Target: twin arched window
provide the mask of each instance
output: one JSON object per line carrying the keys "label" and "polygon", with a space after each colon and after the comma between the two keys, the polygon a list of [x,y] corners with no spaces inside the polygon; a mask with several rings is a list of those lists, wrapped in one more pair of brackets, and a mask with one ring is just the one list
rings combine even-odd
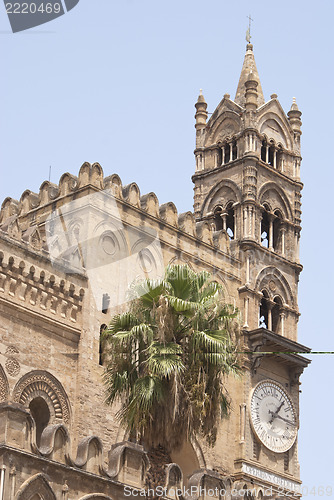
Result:
{"label": "twin arched window", "polygon": [[233,205],[232,201],[227,204],[225,209],[219,205],[214,211],[214,218],[216,231],[222,230],[226,231],[230,239],[231,240],[235,239],[235,217]]}
{"label": "twin arched window", "polygon": [[276,252],[280,251],[284,254],[284,249],[282,245],[282,238],[281,231],[283,222],[283,218],[281,212],[277,209],[273,214],[270,210],[269,206],[265,203],[263,206],[263,211],[261,223],[260,238],[261,236],[261,245],[267,248]]}
{"label": "twin arched window", "polygon": [[272,300],[270,300],[268,292],[264,289],[262,292],[263,296],[260,303],[259,318],[259,328],[265,328],[276,333],[282,333],[281,315],[282,311],[283,303],[281,297],[277,296]]}
{"label": "twin arched window", "polygon": [[280,171],[283,172],[284,168],[284,156],[283,149],[281,145],[276,146],[273,141],[268,142],[263,139],[261,149],[261,160],[267,164]]}

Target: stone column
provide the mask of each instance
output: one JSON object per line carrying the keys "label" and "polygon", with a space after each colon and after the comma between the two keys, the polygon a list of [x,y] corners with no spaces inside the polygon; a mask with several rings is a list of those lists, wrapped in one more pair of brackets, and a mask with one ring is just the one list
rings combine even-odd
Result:
{"label": "stone column", "polygon": [[299,239],[300,241],[299,235],[299,231],[295,231],[295,260],[298,264],[299,262]]}
{"label": "stone column", "polygon": [[12,465],[12,466],[9,473],[10,481],[10,500],[14,500],[15,496],[15,492],[16,474],[16,469],[14,465]]}
{"label": "stone column", "polygon": [[243,211],[244,213],[244,221],[243,236],[244,238],[247,237],[248,221],[248,212],[247,207],[244,207]]}
{"label": "stone column", "polygon": [[227,212],[222,212],[220,216],[221,216],[223,223],[223,230],[226,231],[227,229],[227,214],[228,216]]}
{"label": "stone column", "polygon": [[281,334],[284,338],[285,335],[284,328],[285,313],[283,312],[282,312],[280,314],[280,322],[281,330]]}
{"label": "stone column", "polygon": [[282,256],[285,256],[285,239],[286,227],[283,225],[282,224],[281,231],[281,250]]}
{"label": "stone column", "polygon": [[273,251],[274,250],[273,245],[273,227],[274,215],[272,214],[268,214],[269,222],[269,229],[268,242],[268,246],[269,250]]}
{"label": "stone column", "polygon": [[275,303],[268,300],[267,299],[268,316],[268,324],[267,326],[268,330],[272,331],[272,308],[274,307]]}
{"label": "stone column", "polygon": [[244,323],[243,328],[247,328],[249,327],[248,322],[249,304],[249,297],[245,297],[244,300]]}
{"label": "stone column", "polygon": [[250,283],[250,254],[248,251],[246,254],[246,285],[249,285]]}

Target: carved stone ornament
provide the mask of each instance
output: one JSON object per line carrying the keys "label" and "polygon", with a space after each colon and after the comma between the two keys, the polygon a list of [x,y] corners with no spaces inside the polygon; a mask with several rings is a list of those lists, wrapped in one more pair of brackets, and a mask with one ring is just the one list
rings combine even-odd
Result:
{"label": "carved stone ornament", "polygon": [[272,292],[276,292],[275,291],[277,287],[275,282],[271,280],[269,283],[269,287]]}
{"label": "carved stone ornament", "polygon": [[0,366],[0,402],[3,402],[7,400],[8,398],[9,390],[7,378],[3,369],[1,365]]}
{"label": "carved stone ornament", "polygon": [[18,360],[15,357],[11,356],[6,360],[5,367],[7,372],[10,376],[15,377],[19,374],[20,370],[20,364]]}
{"label": "carved stone ornament", "polygon": [[11,345],[7,347],[5,354],[8,355],[15,355],[19,354],[19,351],[17,347],[13,345]]}
{"label": "carved stone ornament", "polygon": [[43,397],[49,407],[52,418],[56,421],[62,421],[66,424],[69,424],[70,420],[70,410],[68,400],[66,394],[59,381],[49,373],[41,371],[35,371],[24,376],[15,387],[13,397],[14,402],[20,403],[28,408],[31,401],[37,397]]}

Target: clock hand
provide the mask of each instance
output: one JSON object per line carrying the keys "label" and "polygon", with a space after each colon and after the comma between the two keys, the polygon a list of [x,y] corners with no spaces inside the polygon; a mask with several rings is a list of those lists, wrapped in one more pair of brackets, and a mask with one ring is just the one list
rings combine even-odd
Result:
{"label": "clock hand", "polygon": [[291,425],[295,426],[297,425],[293,422],[277,414],[275,414],[276,412],[275,413],[270,410],[269,409],[269,413],[273,415],[272,420],[270,422],[271,424],[273,419],[278,418],[287,423]]}
{"label": "clock hand", "polygon": [[275,412],[271,412],[273,411],[269,410],[269,413],[272,414],[272,417],[270,421],[269,420],[270,425],[278,414],[285,402],[284,399],[283,401],[279,406]]}

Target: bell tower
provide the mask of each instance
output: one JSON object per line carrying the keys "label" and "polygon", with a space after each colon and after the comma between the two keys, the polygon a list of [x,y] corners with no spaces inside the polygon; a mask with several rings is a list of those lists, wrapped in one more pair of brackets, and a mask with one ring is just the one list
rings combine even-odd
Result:
{"label": "bell tower", "polygon": [[[299,275],[302,269],[299,259],[299,243],[301,227],[301,199],[300,162],[301,114],[294,98],[290,111],[286,114],[280,104],[276,94],[272,94],[269,101],[265,101],[255,61],[252,44],[248,43],[234,101],[227,93],[209,118],[205,100],[201,90],[196,105],[196,147],[195,151],[196,171],[192,178],[194,185],[194,212],[197,221],[208,221],[214,231],[223,233],[229,241],[228,250],[232,259],[238,260],[240,272],[240,285],[237,290],[229,291],[230,296],[235,296],[239,307],[245,349],[244,374],[240,386],[233,389],[234,410],[231,416],[237,435],[232,452],[235,478],[252,483],[257,478],[268,478],[264,483],[269,487],[276,483],[297,492],[300,484],[297,448],[299,377],[309,362],[299,352],[309,352],[308,348],[297,343],[297,325],[299,317],[297,297]],[[221,445],[230,447],[224,439],[222,430]]]}

